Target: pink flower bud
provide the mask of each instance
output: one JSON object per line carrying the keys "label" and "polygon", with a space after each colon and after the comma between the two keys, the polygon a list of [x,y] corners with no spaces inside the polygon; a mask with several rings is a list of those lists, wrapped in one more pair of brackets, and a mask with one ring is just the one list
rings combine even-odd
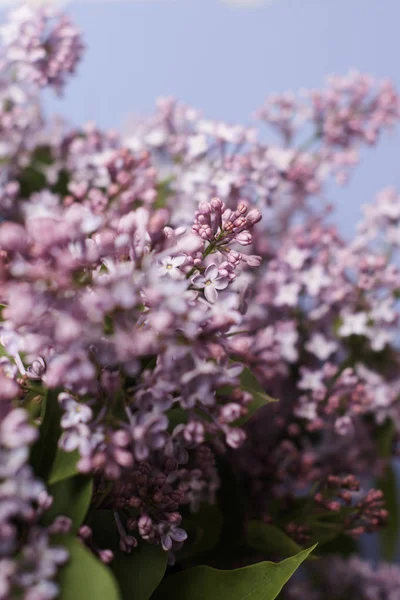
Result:
{"label": "pink flower bud", "polygon": [[262,216],[259,210],[257,209],[251,209],[247,215],[246,214],[246,219],[250,226],[252,226],[259,222],[262,218]]}

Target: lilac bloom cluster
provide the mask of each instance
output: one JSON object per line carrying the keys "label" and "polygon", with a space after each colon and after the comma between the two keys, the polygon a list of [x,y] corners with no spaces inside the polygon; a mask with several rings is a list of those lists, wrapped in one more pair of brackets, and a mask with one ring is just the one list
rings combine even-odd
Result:
{"label": "lilac bloom cluster", "polygon": [[8,22],[2,27],[1,34],[3,45],[2,67],[6,67],[13,70],[13,81],[20,82],[24,85],[29,84],[41,87],[50,86],[60,93],[65,85],[67,77],[75,72],[76,66],[81,57],[83,49],[80,33],[72,23],[66,14],[58,14],[51,6],[46,6],[36,9],[28,5],[22,5],[11,13]]}
{"label": "lilac bloom cluster", "polygon": [[52,503],[52,499],[47,493],[45,484],[35,476],[31,467],[28,463],[30,446],[38,437],[38,429],[29,422],[29,415],[22,407],[6,411],[3,406],[0,425],[0,599],[5,600],[12,598],[23,598],[27,600],[50,600],[58,596],[59,588],[54,580],[60,565],[67,561],[68,553],[65,548],[51,544],[51,534],[68,532],[69,526],[68,519],[59,518],[48,528],[40,524],[40,518]]}
{"label": "lilac bloom cluster", "polygon": [[[375,203],[365,208],[365,216],[353,241],[347,243],[330,221],[332,208],[324,199],[326,185],[333,174],[339,184],[345,183],[358,160],[361,145],[375,145],[382,132],[395,126],[400,114],[399,98],[390,81],[377,82],[370,77],[352,71],[345,77],[330,77],[326,90],[306,92],[301,99],[287,94],[270,98],[255,115],[282,137],[282,144],[266,144],[256,127],[245,127],[207,120],[197,111],[170,99],[160,100],[156,116],[149,118],[126,140],[130,148],[149,150],[169,190],[167,205],[179,206],[175,221],[182,226],[187,222],[193,202],[197,210],[196,229],[203,238],[213,234],[221,219],[216,203],[210,213],[201,207],[206,196],[219,193],[227,207],[234,207],[237,200],[257,206],[264,217],[251,239],[251,256],[246,248],[246,236],[238,235],[237,240],[245,247],[240,261],[263,265],[259,270],[245,272],[240,286],[233,283],[246,310],[243,321],[233,327],[229,341],[230,353],[250,367],[269,393],[280,399],[248,424],[246,444],[232,459],[252,493],[255,513],[267,520],[275,498],[296,503],[298,495],[313,490],[309,503],[317,513],[323,510],[313,496],[327,486],[328,478],[381,473],[385,463],[377,454],[374,439],[381,426],[392,421],[399,432],[399,390],[397,344],[399,271],[395,258],[397,252],[400,200],[394,189],[383,190]],[[354,536],[383,523],[384,513],[379,499],[370,497],[364,482],[357,494],[353,516],[343,527]],[[228,274],[213,268],[194,280],[211,300],[226,283]],[[333,495],[323,508],[327,510],[346,503]],[[232,265],[237,255],[228,253],[227,262]],[[360,517],[361,504],[365,507],[365,519]],[[374,510],[368,508],[370,501],[378,503]],[[293,531],[294,523],[282,524]]]}
{"label": "lilac bloom cluster", "polygon": [[[59,121],[46,122],[40,108],[39,89],[46,85],[60,91],[79,61],[83,46],[78,32],[64,15],[25,7],[12,12],[3,32],[0,81],[0,158],[4,166],[0,178],[0,350],[7,358],[0,360],[0,444],[2,460],[0,525],[6,541],[0,560],[0,598],[23,589],[27,600],[54,598],[58,592],[53,581],[58,565],[68,558],[65,549],[51,550],[51,531],[41,526],[38,518],[51,506],[48,492],[29,465],[29,446],[36,440],[44,413],[28,416],[33,395],[40,406],[54,401],[60,416],[59,454],[76,457],[76,470],[93,480],[92,505],[113,515],[120,550],[128,553],[144,542],[162,547],[172,558],[187,538],[183,516],[215,502],[221,481],[217,465],[222,456],[246,494],[246,518],[275,523],[302,544],[312,538],[320,518],[335,517],[339,530],[355,537],[380,527],[387,517],[381,492],[370,488],[365,475],[381,475],[390,457],[378,457],[376,435],[387,422],[395,425],[390,456],[400,430],[398,344],[400,272],[395,259],[400,241],[400,198],[394,190],[384,190],[368,208],[355,238],[347,244],[329,220],[331,209],[323,199],[330,176],[344,184],[357,161],[360,146],[375,144],[382,133],[394,126],[400,115],[400,100],[392,85],[355,73],[329,80],[326,90],[309,92],[305,101],[286,95],[270,98],[257,116],[282,135],[282,143],[266,144],[256,128],[205,120],[198,111],[170,99],[160,100],[155,115],[136,126],[135,132],[122,141],[114,131],[104,132],[91,123],[75,129]],[[266,392],[279,399],[252,414],[259,392],[241,381],[249,368]],[[79,528],[79,537],[107,563],[113,558],[109,550],[98,551],[87,523]],[[300,500],[307,503],[306,517],[292,518]],[[52,527],[65,530],[65,520]]]}
{"label": "lilac bloom cluster", "polygon": [[319,561],[317,569],[311,571],[313,576],[310,580],[291,582],[288,587],[284,597],[288,600],[321,600],[328,597],[333,600],[344,600],[352,597],[362,600],[397,600],[399,596],[400,580],[400,571],[398,565],[386,563],[379,563],[376,567],[371,563],[355,556],[345,559],[338,556],[330,556]]}
{"label": "lilac bloom cluster", "polygon": [[190,222],[194,207],[211,196],[220,196],[230,208],[240,198],[258,207],[265,217],[264,224],[272,233],[279,234],[285,231],[295,210],[308,207],[310,197],[323,196],[326,183],[332,175],[341,184],[347,181],[352,170],[359,160],[359,149],[363,144],[374,145],[384,131],[392,128],[397,122],[399,115],[399,97],[390,81],[377,82],[372,77],[351,71],[347,76],[329,78],[325,89],[306,92],[303,99],[290,94],[269,97],[263,106],[254,115],[281,136],[282,142],[264,142],[265,136],[256,124],[245,126],[207,119],[198,110],[180,103],[172,98],[159,99],[156,114],[144,122],[135,125],[132,135],[127,136],[126,143],[133,150],[146,149],[151,151],[160,171],[169,183],[176,212],[175,219],[179,223]]}
{"label": "lilac bloom cluster", "polygon": [[[104,134],[91,125],[78,131],[58,128],[37,132],[36,148],[24,148],[39,179],[38,189],[26,194],[24,164],[12,172],[13,201],[5,204],[0,229],[1,262],[2,344],[18,372],[19,385],[8,382],[3,392],[24,405],[31,389],[57,390],[61,416],[60,450],[79,453],[78,469],[83,473],[95,473],[97,496],[105,486],[109,495],[99,504],[113,510],[124,550],[137,545],[134,535],[161,545],[166,550],[183,542],[187,535],[181,527],[179,508],[183,503],[195,509],[203,502],[213,502],[219,481],[212,450],[204,443],[214,437],[217,444],[236,448],[244,441],[244,431],[234,425],[238,417],[245,414],[252,395],[240,390],[241,364],[233,362],[228,351],[229,331],[244,320],[239,292],[230,289],[249,267],[258,267],[260,259],[241,254],[234,248],[251,244],[253,228],[262,216],[243,201],[233,211],[217,198],[202,203],[191,227],[172,226],[170,209],[157,207],[157,173],[146,150],[135,153],[122,146],[114,134]],[[14,66],[22,81],[39,86],[65,80],[79,56],[80,43],[61,16],[49,34],[54,54],[44,63],[36,51],[48,12],[39,11],[31,27],[24,27],[26,12],[12,13],[10,27],[19,26],[18,40],[8,35],[4,61],[11,61],[9,49],[18,43],[28,50]],[[235,400],[218,392],[222,388],[236,390]],[[25,69],[28,57],[33,71]]]}

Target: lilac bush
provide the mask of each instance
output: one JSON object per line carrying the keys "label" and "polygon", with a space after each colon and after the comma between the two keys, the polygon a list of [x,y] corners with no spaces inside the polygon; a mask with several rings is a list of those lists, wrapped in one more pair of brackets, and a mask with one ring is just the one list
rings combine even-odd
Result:
{"label": "lilac bush", "polygon": [[[11,12],[1,30],[0,177],[0,599],[49,600],[53,598],[161,598],[248,597],[272,600],[316,545],[319,554],[353,543],[364,533],[381,530],[385,559],[393,555],[396,515],[391,464],[400,430],[398,352],[400,273],[396,260],[400,241],[400,195],[387,188],[366,209],[354,240],[345,241],[331,221],[332,208],[326,201],[327,185],[347,183],[363,145],[373,146],[400,118],[400,99],[392,85],[355,72],[330,79],[323,91],[312,90],[300,98],[287,94],[269,98],[254,116],[275,131],[277,142],[267,143],[258,125],[247,127],[208,120],[197,111],[170,98],[160,99],[154,115],[135,126],[124,138],[90,124],[77,128],[42,114],[40,88],[51,87],[60,94],[83,55],[82,37],[68,17],[52,9],[23,6]],[[357,579],[358,558],[342,567],[337,557],[331,570],[350,569],[349,586]]]}

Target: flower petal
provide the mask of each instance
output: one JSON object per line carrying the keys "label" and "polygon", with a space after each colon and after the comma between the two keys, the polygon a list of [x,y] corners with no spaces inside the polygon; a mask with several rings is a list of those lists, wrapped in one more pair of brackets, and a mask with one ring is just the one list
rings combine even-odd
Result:
{"label": "flower petal", "polygon": [[192,280],[192,282],[195,286],[200,287],[204,287],[205,285],[206,279],[201,275],[196,275]]}
{"label": "flower petal", "polygon": [[218,290],[222,290],[226,288],[229,284],[229,278],[227,277],[219,277],[213,282],[213,286]]}
{"label": "flower petal", "polygon": [[185,541],[188,537],[186,531],[185,532],[182,528],[176,527],[175,528],[171,530],[169,534],[170,536],[174,541],[181,542]]}
{"label": "flower petal", "polygon": [[206,268],[205,275],[204,275],[206,280],[211,280],[211,281],[215,280],[218,276],[219,272],[218,267],[213,263]]}
{"label": "flower petal", "polygon": [[215,303],[218,298],[218,293],[214,286],[213,285],[209,285],[204,288],[204,294],[206,298],[210,303]]}
{"label": "flower petal", "polygon": [[179,255],[177,256],[172,258],[171,260],[171,264],[175,267],[179,267],[185,262],[186,258],[186,256],[184,255]]}

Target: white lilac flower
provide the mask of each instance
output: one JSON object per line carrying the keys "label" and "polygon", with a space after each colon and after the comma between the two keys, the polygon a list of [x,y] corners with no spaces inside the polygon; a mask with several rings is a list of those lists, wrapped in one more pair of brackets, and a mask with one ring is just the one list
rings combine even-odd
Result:
{"label": "white lilac flower", "polygon": [[196,276],[192,279],[192,283],[197,287],[204,288],[204,295],[209,302],[214,303],[218,298],[218,291],[223,290],[229,285],[229,278],[225,276],[220,276],[218,268],[213,262],[206,269],[203,275]]}
{"label": "white lilac flower", "polygon": [[332,280],[326,273],[322,266],[318,264],[316,264],[302,275],[302,282],[306,285],[308,293],[312,296],[317,296],[323,288],[328,286],[331,284]]}
{"label": "white lilac flower", "polygon": [[298,270],[302,268],[310,253],[308,250],[303,250],[299,248],[295,247],[291,247],[284,257],[285,262],[289,264],[293,269]]}
{"label": "white lilac flower", "polygon": [[59,395],[59,401],[65,411],[61,418],[61,426],[65,429],[74,427],[81,423],[86,423],[90,421],[93,413],[90,407],[82,403],[79,403],[67,394],[63,393]]}
{"label": "white lilac flower", "polygon": [[367,323],[368,325],[368,316],[366,312],[359,312],[352,314],[346,314],[342,315],[343,321],[340,327],[338,332],[340,336],[345,337],[353,335],[366,335],[368,330]]}
{"label": "white lilac flower", "polygon": [[169,256],[162,259],[160,264],[159,273],[162,275],[169,275],[173,279],[178,279],[182,276],[182,272],[180,268],[184,263],[186,259],[186,255],[179,255],[174,257]]}
{"label": "white lilac flower", "polygon": [[322,371],[312,371],[306,368],[302,368],[302,376],[298,384],[298,388],[304,390],[311,390],[315,391],[319,390],[323,390],[324,388],[323,378],[324,376]]}
{"label": "white lilac flower", "polygon": [[288,283],[283,285],[279,288],[277,296],[274,302],[276,306],[297,306],[298,298],[300,290],[300,285],[295,282],[292,283]]}
{"label": "white lilac flower", "polygon": [[302,402],[295,408],[295,412],[296,416],[312,421],[316,419],[317,413],[317,408],[316,403],[312,401]]}
{"label": "white lilac flower", "polygon": [[333,340],[329,340],[323,335],[319,333],[314,333],[311,339],[307,343],[305,347],[308,351],[316,356],[319,360],[324,361],[328,359],[338,348],[338,344]]}

